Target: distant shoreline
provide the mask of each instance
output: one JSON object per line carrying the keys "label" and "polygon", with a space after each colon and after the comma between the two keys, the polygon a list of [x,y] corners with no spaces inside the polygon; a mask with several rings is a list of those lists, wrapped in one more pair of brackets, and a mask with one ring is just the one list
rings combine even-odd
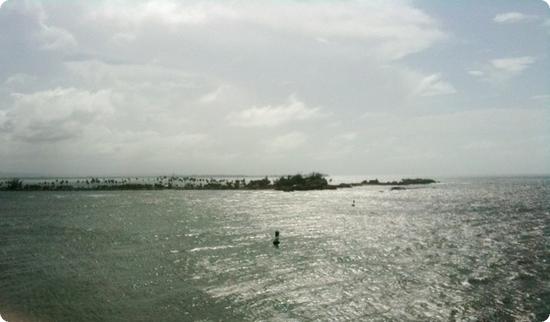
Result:
{"label": "distant shoreline", "polygon": [[159,176],[147,181],[138,177],[130,177],[114,179],[110,178],[98,178],[94,177],[74,180],[58,179],[42,180],[32,183],[28,183],[18,178],[0,181],[0,191],[112,191],[135,190],[271,190],[284,191],[331,190],[361,186],[393,186],[397,190],[409,185],[422,185],[436,183],[434,179],[418,178],[404,178],[399,181],[379,181],[378,179],[364,180],[358,183],[349,183],[331,184],[331,180],[327,180],[325,175],[318,173],[312,173],[307,175],[298,174],[278,177],[278,179],[270,180],[267,176],[262,179],[256,180],[237,179],[231,180],[222,178],[202,177]]}

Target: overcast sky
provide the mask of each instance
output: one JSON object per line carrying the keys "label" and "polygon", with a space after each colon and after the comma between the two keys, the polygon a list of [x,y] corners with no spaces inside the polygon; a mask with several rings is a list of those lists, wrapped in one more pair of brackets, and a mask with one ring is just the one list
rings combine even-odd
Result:
{"label": "overcast sky", "polygon": [[395,1],[63,1],[0,0],[0,173],[34,173],[54,175],[203,174],[274,174],[317,171],[333,174],[416,174],[420,175],[531,174],[550,173],[550,8],[543,0]]}

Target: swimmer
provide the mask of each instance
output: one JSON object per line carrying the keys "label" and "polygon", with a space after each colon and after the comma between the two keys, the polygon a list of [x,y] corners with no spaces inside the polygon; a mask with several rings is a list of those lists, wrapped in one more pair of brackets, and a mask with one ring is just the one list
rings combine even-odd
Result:
{"label": "swimmer", "polygon": [[278,248],[280,243],[279,238],[279,231],[275,231],[275,239],[273,241],[273,245]]}
{"label": "swimmer", "polygon": [[353,200],[352,205],[352,207],[355,207],[355,200]]}

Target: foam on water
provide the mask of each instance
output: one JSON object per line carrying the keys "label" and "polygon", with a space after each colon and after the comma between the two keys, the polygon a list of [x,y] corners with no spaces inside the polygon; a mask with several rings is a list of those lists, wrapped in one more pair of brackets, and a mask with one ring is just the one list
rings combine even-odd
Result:
{"label": "foam on water", "polygon": [[217,250],[231,248],[236,247],[232,245],[220,245],[218,246],[213,246],[197,247],[190,250],[188,251],[191,252],[196,252],[208,250]]}

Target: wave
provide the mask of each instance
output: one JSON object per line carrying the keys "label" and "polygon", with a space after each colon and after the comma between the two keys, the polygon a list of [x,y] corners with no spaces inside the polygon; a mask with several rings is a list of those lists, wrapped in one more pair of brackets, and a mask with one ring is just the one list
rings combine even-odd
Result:
{"label": "wave", "polygon": [[214,250],[232,248],[237,247],[234,245],[221,245],[219,246],[215,246],[199,247],[189,250],[189,252],[195,252],[209,250]]}

